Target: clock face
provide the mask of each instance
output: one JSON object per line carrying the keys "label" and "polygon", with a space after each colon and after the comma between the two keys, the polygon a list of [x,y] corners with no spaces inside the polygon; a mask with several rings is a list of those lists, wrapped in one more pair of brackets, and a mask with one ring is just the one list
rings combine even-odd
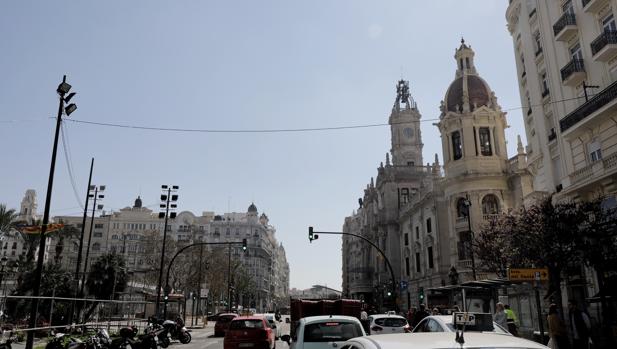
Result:
{"label": "clock face", "polygon": [[413,136],[413,132],[412,128],[405,128],[403,131],[404,135],[408,138],[412,138]]}

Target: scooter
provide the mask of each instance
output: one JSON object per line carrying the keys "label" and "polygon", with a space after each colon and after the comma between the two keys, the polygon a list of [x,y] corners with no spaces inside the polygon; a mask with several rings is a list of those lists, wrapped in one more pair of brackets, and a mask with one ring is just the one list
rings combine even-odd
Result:
{"label": "scooter", "polygon": [[192,337],[189,331],[185,326],[184,322],[181,318],[177,318],[176,321],[168,320],[163,321],[163,326],[172,338],[170,339],[179,340],[183,344],[187,344],[191,341]]}

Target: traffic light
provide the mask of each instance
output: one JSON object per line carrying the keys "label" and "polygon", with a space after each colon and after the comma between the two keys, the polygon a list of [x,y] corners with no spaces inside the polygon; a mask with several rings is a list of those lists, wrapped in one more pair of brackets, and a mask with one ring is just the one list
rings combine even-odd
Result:
{"label": "traffic light", "polygon": [[390,291],[388,291],[387,294],[388,297],[391,297],[392,296],[392,292]]}
{"label": "traffic light", "polygon": [[312,241],[318,239],[318,235],[313,233],[313,228],[311,225],[309,228],[308,234],[309,232],[309,242],[312,243]]}
{"label": "traffic light", "polygon": [[242,248],[243,252],[246,252],[247,250],[247,239],[245,238],[243,239],[242,240]]}
{"label": "traffic light", "polygon": [[424,291],[423,287],[420,287],[418,291],[419,302],[422,303],[424,303],[425,295],[424,296]]}
{"label": "traffic light", "polygon": [[164,295],[164,299],[166,302],[169,298],[169,296],[168,295]]}

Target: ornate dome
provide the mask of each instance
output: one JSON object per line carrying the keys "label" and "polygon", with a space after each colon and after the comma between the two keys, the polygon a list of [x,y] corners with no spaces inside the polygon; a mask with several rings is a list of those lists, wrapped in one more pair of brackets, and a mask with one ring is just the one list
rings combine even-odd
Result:
{"label": "ornate dome", "polygon": [[[488,85],[481,77],[474,75],[465,75],[455,79],[451,84],[447,91],[445,100],[446,102],[447,111],[460,112],[463,110],[463,106],[465,102],[465,90],[467,91],[469,107],[471,111],[480,106],[489,106],[490,101],[491,91]],[[464,87],[465,82],[466,86]]]}
{"label": "ornate dome", "polygon": [[134,208],[142,208],[142,199],[141,201],[140,196],[137,196],[139,197],[135,200],[134,204]]}
{"label": "ornate dome", "polygon": [[250,213],[252,212],[257,213],[257,207],[253,204],[255,203],[251,203],[251,204],[248,209],[249,214]]}

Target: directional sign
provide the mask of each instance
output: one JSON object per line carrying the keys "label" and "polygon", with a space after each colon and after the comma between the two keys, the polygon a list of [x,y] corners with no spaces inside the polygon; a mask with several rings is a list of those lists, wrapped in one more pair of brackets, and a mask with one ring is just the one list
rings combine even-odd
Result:
{"label": "directional sign", "polygon": [[529,268],[527,269],[509,269],[508,276],[510,281],[548,281],[548,269],[544,268]]}

